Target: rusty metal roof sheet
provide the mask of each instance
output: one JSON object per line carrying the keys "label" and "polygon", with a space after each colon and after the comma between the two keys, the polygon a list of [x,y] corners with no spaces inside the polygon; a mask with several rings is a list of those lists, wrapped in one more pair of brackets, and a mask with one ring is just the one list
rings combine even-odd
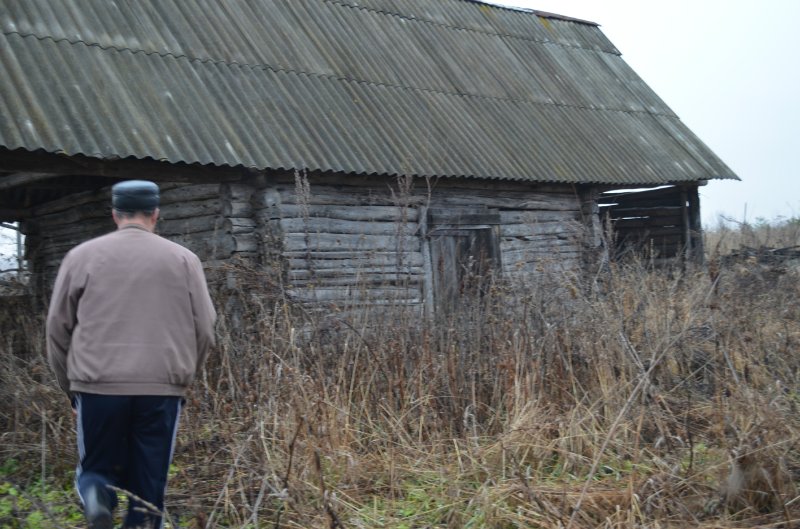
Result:
{"label": "rusty metal roof sheet", "polygon": [[596,25],[550,15],[511,10],[465,0],[115,0],[0,0],[0,147],[77,154],[105,159],[134,158],[267,169],[303,169],[354,173],[493,178],[546,182],[648,184],[736,177],[630,68]]}

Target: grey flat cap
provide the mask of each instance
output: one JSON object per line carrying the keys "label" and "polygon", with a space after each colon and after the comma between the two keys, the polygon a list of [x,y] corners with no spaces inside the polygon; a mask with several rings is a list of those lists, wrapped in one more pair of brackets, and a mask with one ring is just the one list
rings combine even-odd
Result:
{"label": "grey flat cap", "polygon": [[143,211],[149,211],[153,210],[159,206],[160,195],[159,188],[154,182],[142,180],[130,180],[117,183],[112,188],[112,207],[117,210],[126,212]]}

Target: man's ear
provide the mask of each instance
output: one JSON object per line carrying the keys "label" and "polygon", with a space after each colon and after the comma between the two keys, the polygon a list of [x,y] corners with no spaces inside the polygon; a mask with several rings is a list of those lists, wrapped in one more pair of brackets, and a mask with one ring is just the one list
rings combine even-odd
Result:
{"label": "man's ear", "polygon": [[155,208],[153,212],[152,219],[153,223],[155,224],[158,220],[160,215],[160,208]]}

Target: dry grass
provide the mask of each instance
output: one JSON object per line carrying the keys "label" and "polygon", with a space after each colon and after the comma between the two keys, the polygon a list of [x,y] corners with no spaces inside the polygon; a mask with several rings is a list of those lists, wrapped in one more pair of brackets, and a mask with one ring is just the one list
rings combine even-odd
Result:
{"label": "dry grass", "polygon": [[[614,266],[597,281],[561,277],[510,286],[495,284],[484,298],[463,304],[455,315],[430,323],[403,306],[357,313],[344,306],[314,313],[287,299],[270,278],[245,269],[235,269],[239,287],[218,293],[221,343],[188,397],[168,499],[171,517],[182,527],[514,528],[789,527],[800,517],[798,439],[800,292],[797,270],[785,269],[768,280],[744,266],[718,271],[713,282],[704,272],[666,272],[635,263]],[[52,489],[67,485],[75,458],[73,425],[66,400],[59,394],[43,361],[42,318],[23,308],[7,309],[0,317],[2,366],[0,370],[0,462],[15,459],[19,467],[9,479],[30,495],[44,482]],[[52,527],[74,527],[76,523],[45,513]],[[30,509],[45,509],[32,500]]]}
{"label": "dry grass", "polygon": [[712,258],[716,256],[723,256],[745,248],[787,248],[800,246],[800,217],[793,216],[789,218],[779,218],[770,222],[760,219],[754,222],[738,221],[730,218],[722,217],[718,220],[717,225],[705,233],[705,245]]}

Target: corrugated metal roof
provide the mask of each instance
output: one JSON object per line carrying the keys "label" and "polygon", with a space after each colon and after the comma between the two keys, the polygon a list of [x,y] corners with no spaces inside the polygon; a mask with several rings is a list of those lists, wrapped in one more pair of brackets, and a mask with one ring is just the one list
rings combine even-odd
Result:
{"label": "corrugated metal roof", "polygon": [[595,25],[459,0],[159,0],[0,0],[0,146],[108,158],[130,157],[192,163],[274,169],[300,168],[353,173],[475,177],[538,181],[643,184],[736,177],[733,172],[710,151],[639,78]]}

